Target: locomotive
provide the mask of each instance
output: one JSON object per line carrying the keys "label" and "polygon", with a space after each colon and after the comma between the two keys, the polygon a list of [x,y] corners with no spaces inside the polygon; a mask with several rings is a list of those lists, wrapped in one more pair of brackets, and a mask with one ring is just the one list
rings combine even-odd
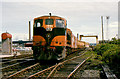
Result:
{"label": "locomotive", "polygon": [[51,12],[49,16],[43,16],[35,18],[34,17],[33,32],[33,45],[32,47],[33,51],[33,55],[36,60],[60,60],[64,58],[69,54],[77,49],[79,49],[83,48],[88,45],[89,45],[88,43],[81,41],[78,40],[73,34],[71,30],[67,28],[67,23],[66,19],[58,16],[51,16]]}

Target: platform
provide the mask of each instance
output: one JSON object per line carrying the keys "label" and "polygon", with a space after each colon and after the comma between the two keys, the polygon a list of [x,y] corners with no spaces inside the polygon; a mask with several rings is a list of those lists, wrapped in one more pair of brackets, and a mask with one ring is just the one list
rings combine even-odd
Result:
{"label": "platform", "polygon": [[14,55],[0,55],[0,58],[11,57]]}
{"label": "platform", "polygon": [[[9,55],[2,55],[1,51],[0,54],[0,58],[11,57],[15,56],[13,55],[15,54]],[[18,52],[17,51],[17,56],[20,55],[22,55]]]}

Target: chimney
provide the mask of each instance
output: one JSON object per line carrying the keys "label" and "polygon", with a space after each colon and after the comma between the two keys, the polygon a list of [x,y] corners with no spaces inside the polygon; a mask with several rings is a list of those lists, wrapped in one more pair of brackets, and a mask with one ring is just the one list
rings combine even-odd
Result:
{"label": "chimney", "polygon": [[29,42],[31,39],[31,25],[29,20]]}
{"label": "chimney", "polygon": [[77,32],[77,38],[79,41],[79,34]]}

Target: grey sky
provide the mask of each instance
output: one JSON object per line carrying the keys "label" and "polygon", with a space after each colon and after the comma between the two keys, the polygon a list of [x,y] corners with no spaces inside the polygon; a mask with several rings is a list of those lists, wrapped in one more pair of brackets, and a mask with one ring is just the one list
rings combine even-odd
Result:
{"label": "grey sky", "polygon": [[[79,2],[73,1],[75,2],[70,1],[66,2],[40,2],[36,2],[37,0],[30,2],[25,1],[17,2],[10,2],[7,0],[6,1],[2,1],[2,12],[1,11],[0,14],[2,13],[2,19],[0,19],[0,24],[2,24],[2,31],[0,28],[0,33],[5,32],[7,31],[13,35],[13,40],[22,39],[28,39],[28,23],[29,19],[32,23],[34,17],[45,15],[48,15],[49,11],[50,13],[51,11],[52,15],[57,15],[66,18],[68,23],[68,28],[70,28],[76,36],[77,33],[85,35],[90,35],[94,34],[95,35],[99,35],[99,41],[101,38],[101,23],[100,16],[104,16],[104,30],[106,33],[106,16],[110,16],[109,25],[109,38],[115,37],[118,32],[118,0],[110,0],[105,2],[101,0],[99,1],[101,2],[97,2],[97,0],[93,0],[92,2],[87,1],[87,0],[84,2]],[[83,40],[85,40],[91,42],[95,42],[95,39],[91,38],[93,39],[84,38]],[[13,1],[17,1],[19,0],[15,0]],[[59,0],[55,0],[57,1]]]}

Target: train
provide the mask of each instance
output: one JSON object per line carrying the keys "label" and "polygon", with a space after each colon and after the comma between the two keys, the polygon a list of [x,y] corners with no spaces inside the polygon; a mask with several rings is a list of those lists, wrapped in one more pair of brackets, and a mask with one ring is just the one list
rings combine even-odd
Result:
{"label": "train", "polygon": [[50,14],[46,16],[42,16],[35,18],[34,17],[33,28],[33,45],[32,47],[33,51],[33,55],[36,60],[44,61],[49,60],[60,60],[66,58],[67,55],[79,49],[82,49],[86,47],[89,47],[89,43],[82,41],[78,40],[77,36],[76,38],[75,36],[71,30],[67,27],[67,21],[66,19],[59,16],[52,16],[51,13]]}

